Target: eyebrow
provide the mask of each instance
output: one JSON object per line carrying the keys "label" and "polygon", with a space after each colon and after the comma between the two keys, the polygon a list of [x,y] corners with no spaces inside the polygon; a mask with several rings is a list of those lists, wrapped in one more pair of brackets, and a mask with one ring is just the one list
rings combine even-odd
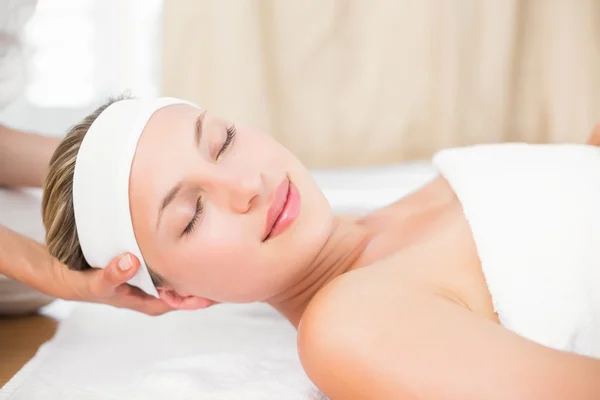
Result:
{"label": "eyebrow", "polygon": [[179,183],[173,187],[166,195],[161,203],[161,204],[158,215],[157,223],[157,227],[158,229],[160,223],[162,214],[164,210],[175,198],[180,191],[182,187],[182,183]]}
{"label": "eyebrow", "polygon": [[203,126],[203,122],[205,114],[205,112],[202,112],[197,118],[195,122],[195,131],[194,129],[195,135],[195,139],[196,147],[199,147],[203,131],[202,132]]}

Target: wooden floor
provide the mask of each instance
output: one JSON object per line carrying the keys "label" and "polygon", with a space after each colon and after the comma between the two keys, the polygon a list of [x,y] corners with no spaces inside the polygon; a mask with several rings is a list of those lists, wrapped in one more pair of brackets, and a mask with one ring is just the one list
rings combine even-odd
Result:
{"label": "wooden floor", "polygon": [[35,314],[35,315],[16,317],[0,317],[0,387],[4,386],[23,366],[27,362],[34,356],[40,346],[51,338],[55,334],[58,324],[58,320],[44,316]]}

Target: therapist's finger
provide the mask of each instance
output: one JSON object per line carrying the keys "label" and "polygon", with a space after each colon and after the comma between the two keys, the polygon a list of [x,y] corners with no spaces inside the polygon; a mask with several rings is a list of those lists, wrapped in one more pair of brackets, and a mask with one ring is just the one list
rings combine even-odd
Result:
{"label": "therapist's finger", "polygon": [[128,308],[148,315],[157,316],[173,310],[174,309],[162,300],[151,295],[147,294],[138,288],[128,285],[120,285],[116,291],[116,296],[110,301],[119,307]]}
{"label": "therapist's finger", "polygon": [[126,254],[116,257],[103,269],[101,274],[99,274],[99,280],[96,284],[95,290],[99,296],[109,296],[114,294],[117,287],[125,283],[135,276],[140,265],[138,259],[134,256],[128,253]]}

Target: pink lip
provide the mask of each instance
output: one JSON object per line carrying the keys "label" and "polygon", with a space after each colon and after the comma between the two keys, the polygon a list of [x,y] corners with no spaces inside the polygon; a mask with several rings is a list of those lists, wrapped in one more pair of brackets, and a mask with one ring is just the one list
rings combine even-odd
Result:
{"label": "pink lip", "polygon": [[294,184],[290,182],[287,177],[275,190],[274,198],[268,210],[263,242],[264,240],[270,239],[284,232],[295,220],[300,210],[300,196],[298,191]]}

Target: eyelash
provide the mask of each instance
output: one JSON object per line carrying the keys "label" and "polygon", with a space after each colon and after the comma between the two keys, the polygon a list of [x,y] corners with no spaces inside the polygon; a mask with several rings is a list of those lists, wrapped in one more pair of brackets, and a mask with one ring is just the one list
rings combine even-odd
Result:
{"label": "eyelash", "polygon": [[196,209],[194,215],[192,219],[186,227],[183,232],[183,235],[186,235],[192,232],[196,225],[199,219],[203,209],[202,199],[203,198],[199,197],[196,204]]}
{"label": "eyelash", "polygon": [[[183,234],[186,235],[190,234],[194,229],[197,223],[202,212],[203,207],[202,203],[202,199],[203,198],[199,197],[196,204],[196,209],[194,215],[192,219],[189,223],[184,230]],[[230,146],[236,134],[236,128],[234,123],[227,130],[227,136],[225,141],[223,145],[216,158],[218,159],[221,154]]]}
{"label": "eyelash", "polygon": [[222,148],[219,152],[216,157],[218,159],[223,152],[228,149],[228,148],[235,137],[236,133],[236,128],[235,124],[233,124],[228,128],[227,129],[227,136]]}

